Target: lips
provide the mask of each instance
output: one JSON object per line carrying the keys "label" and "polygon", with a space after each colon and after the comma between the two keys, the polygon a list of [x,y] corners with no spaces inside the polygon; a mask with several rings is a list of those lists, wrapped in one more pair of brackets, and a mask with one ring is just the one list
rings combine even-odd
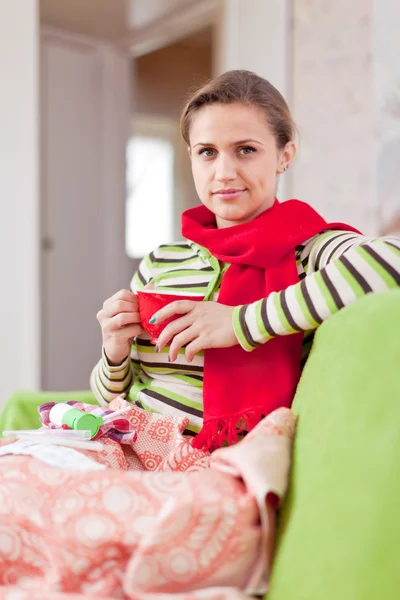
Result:
{"label": "lips", "polygon": [[213,192],[213,195],[216,196],[221,199],[227,200],[234,199],[238,197],[246,191],[245,189],[227,188],[229,189],[220,189]]}

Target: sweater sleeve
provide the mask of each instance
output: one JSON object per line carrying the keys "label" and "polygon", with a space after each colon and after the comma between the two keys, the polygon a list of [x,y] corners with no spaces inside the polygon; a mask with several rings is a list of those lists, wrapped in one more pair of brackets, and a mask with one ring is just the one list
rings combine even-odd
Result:
{"label": "sweater sleeve", "polygon": [[[92,371],[90,378],[90,387],[93,393],[100,405],[105,406],[114,399],[122,394],[128,394],[134,382],[135,378],[140,373],[140,364],[135,339],[132,344],[131,353],[120,365],[115,366],[111,366],[108,361],[103,347],[101,358]],[[142,289],[151,279],[151,273],[149,257],[145,257],[141,262],[131,281],[131,290],[135,293],[138,289]]]}
{"label": "sweater sleeve", "polygon": [[372,238],[353,233],[341,231],[329,231],[312,238],[303,245],[297,262],[304,271],[301,281],[279,292],[273,292],[268,297],[248,305],[236,307],[233,314],[233,325],[237,339],[243,348],[249,351],[277,336],[316,329],[321,323],[344,307],[356,301],[368,293],[379,292],[400,286],[400,240],[394,237]]}

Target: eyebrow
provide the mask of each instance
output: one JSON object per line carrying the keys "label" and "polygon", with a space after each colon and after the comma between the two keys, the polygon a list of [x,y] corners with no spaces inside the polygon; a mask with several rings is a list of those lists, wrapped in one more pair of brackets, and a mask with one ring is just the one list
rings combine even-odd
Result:
{"label": "eyebrow", "polygon": [[[250,138],[248,139],[236,141],[233,145],[242,145],[251,142],[256,143],[260,145],[264,145],[263,143],[257,140]],[[196,144],[192,147],[194,148],[197,146],[215,146],[213,145],[215,144],[211,143],[200,142]]]}

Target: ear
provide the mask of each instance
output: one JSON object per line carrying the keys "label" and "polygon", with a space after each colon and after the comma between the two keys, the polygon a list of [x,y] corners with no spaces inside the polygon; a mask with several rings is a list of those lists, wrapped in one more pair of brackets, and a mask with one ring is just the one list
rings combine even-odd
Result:
{"label": "ear", "polygon": [[189,156],[190,159],[192,156],[191,147],[189,146],[191,145],[187,146],[187,149]]}
{"label": "ear", "polygon": [[296,146],[293,141],[289,141],[285,146],[279,153],[278,162],[278,167],[277,172],[278,174],[282,173],[287,170],[294,159],[296,152]]}

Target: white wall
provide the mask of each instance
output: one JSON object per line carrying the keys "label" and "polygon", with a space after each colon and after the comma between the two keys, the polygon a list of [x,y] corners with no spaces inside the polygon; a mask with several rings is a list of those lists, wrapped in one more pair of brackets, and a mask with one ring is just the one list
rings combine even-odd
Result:
{"label": "white wall", "polygon": [[290,38],[288,34],[290,25],[290,0],[222,0],[217,33],[214,71],[216,75],[231,69],[249,69],[267,79],[287,98],[290,92],[289,87],[291,78],[290,67]]}
{"label": "white wall", "polygon": [[38,182],[39,176],[38,109],[38,10],[36,0],[1,0],[0,5],[0,210],[1,215],[0,258],[2,267],[0,297],[0,407],[11,392],[18,388],[36,389],[39,385],[40,361],[39,285],[39,199]]}
{"label": "white wall", "polygon": [[298,197],[311,203],[327,220],[348,222],[370,235],[376,232],[377,218],[375,200],[376,192],[376,173],[374,105],[372,60],[373,56],[372,40],[373,20],[371,3],[360,0],[355,0],[350,5],[344,0],[328,3],[317,0],[293,0],[294,33],[293,38],[293,97],[292,108],[300,133],[301,142],[300,149],[292,170],[293,188]]}
{"label": "white wall", "polygon": [[[292,60],[291,45],[291,0],[222,0],[215,32],[214,45],[215,49],[213,71],[215,76],[232,69],[245,69],[253,71],[270,81],[282,94],[290,105],[291,101]],[[283,201],[291,196],[291,170],[284,175],[280,177],[278,196]]]}

